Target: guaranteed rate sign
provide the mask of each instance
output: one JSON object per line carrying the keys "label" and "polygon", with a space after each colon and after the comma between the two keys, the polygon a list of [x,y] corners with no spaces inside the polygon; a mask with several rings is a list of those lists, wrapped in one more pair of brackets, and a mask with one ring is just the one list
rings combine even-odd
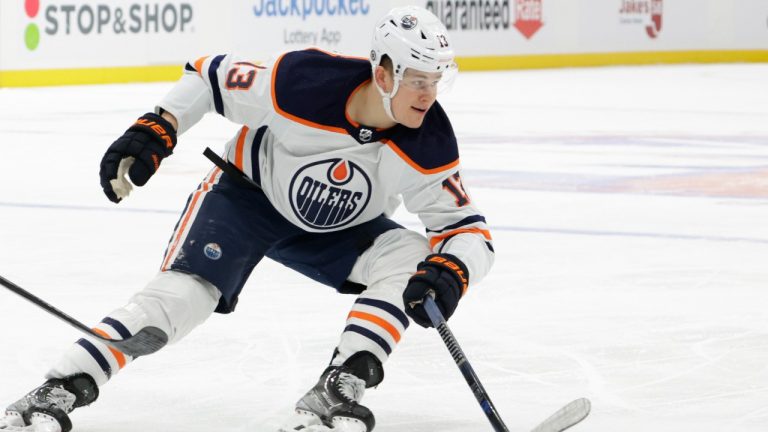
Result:
{"label": "guaranteed rate sign", "polygon": [[515,21],[514,25],[527,39],[531,39],[535,33],[537,33],[543,25],[543,0],[515,0]]}
{"label": "guaranteed rate sign", "polygon": [[512,23],[511,0],[430,0],[425,3],[425,8],[435,14],[445,25],[449,31],[469,31],[502,30],[509,29]]}
{"label": "guaranteed rate sign", "polygon": [[425,7],[441,19],[449,31],[503,31],[514,27],[527,39],[532,38],[543,25],[543,6],[544,0],[440,0],[430,0],[426,2]]}

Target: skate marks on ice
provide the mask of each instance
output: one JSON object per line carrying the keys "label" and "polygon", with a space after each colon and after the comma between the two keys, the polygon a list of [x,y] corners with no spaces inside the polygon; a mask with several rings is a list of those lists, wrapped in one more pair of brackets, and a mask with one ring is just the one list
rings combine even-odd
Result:
{"label": "skate marks on ice", "polygon": [[[767,81],[766,66],[634,68],[466,74],[458,81],[447,107],[461,144],[464,180],[489,221],[497,248],[497,262],[490,276],[467,297],[452,322],[504,418],[514,430],[528,430],[559,404],[584,394],[595,404],[588,420],[572,430],[596,432],[764,432],[768,419],[768,326],[765,315],[768,201],[762,183],[768,154],[765,98],[754,90]],[[79,317],[98,317],[142,286],[152,274],[186,197],[210,165],[199,153],[206,146],[221,145],[236,132],[213,126],[213,115],[185,136],[185,142],[149,186],[119,208],[107,209],[95,176],[103,149],[170,84],[4,90],[0,107],[0,167],[7,179],[24,179],[24,189],[10,182],[0,189],[0,259],[13,281],[40,274],[31,290]],[[293,403],[317,377],[327,360],[349,305],[337,304],[329,293],[269,262],[256,270],[235,315],[214,318],[177,345],[135,363],[107,387],[97,403],[72,415],[77,432],[132,432],[139,429],[173,432],[275,432],[259,427],[290,413]],[[487,423],[463,383],[448,385],[446,377],[454,367],[437,341],[415,329],[391,361],[388,381],[365,397],[380,421],[375,432],[486,431]],[[49,327],[46,317],[34,320],[9,296],[1,300],[0,403],[8,403],[38,383],[54,355],[71,343],[71,330]],[[662,102],[675,107],[661,109],[643,84],[650,81],[667,94]],[[27,164],[31,147],[45,176],[29,177]],[[427,381],[408,374],[412,368],[435,370]],[[289,298],[313,305],[285,311]],[[99,119],[86,131],[77,121],[95,116]],[[93,113],[93,107],[115,105],[116,112]],[[696,93],[677,94],[675,87],[705,89]],[[491,92],[507,103],[485,104]],[[560,104],[574,100],[590,110]]]}
{"label": "skate marks on ice", "polygon": [[[768,199],[768,136],[709,136],[703,137],[607,135],[579,136],[539,136],[471,135],[458,138],[470,144],[462,159],[473,158],[486,161],[481,169],[466,169],[467,183],[479,187],[588,193],[609,193],[754,199]],[[506,153],[526,162],[519,166],[500,163]],[[499,159],[494,162],[493,155]]]}

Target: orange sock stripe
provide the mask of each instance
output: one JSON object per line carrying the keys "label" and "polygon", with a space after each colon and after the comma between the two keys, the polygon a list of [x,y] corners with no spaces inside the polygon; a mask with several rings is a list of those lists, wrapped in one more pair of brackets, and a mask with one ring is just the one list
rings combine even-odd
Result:
{"label": "orange sock stripe", "polygon": [[[119,369],[122,369],[126,364],[126,359],[123,353],[113,348],[114,347],[107,346],[109,350],[113,355],[118,363]],[[104,337],[111,338],[111,336],[102,330],[97,328],[93,328],[94,332]]]}
{"label": "orange sock stripe", "polygon": [[486,240],[491,241],[492,239],[490,231],[477,228],[462,228],[447,232],[437,236],[432,237],[430,240],[430,245],[433,249],[436,244],[438,244],[446,238],[457,234],[464,233],[471,233],[480,234],[484,236]]}
{"label": "orange sock stripe", "polygon": [[388,332],[392,336],[396,342],[399,342],[401,337],[400,332],[391,324],[387,321],[375,315],[363,312],[357,311],[351,311],[347,318],[356,318],[368,321],[378,325]]}

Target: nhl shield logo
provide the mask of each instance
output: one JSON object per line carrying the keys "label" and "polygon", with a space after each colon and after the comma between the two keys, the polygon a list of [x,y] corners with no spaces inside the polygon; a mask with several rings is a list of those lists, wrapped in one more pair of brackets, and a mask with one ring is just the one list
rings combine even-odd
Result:
{"label": "nhl shield logo", "polygon": [[373,136],[373,132],[369,129],[363,128],[361,128],[359,132],[359,140],[363,142],[369,142]]}
{"label": "nhl shield logo", "polygon": [[331,230],[347,225],[357,218],[366,207],[370,199],[372,188],[370,178],[357,164],[347,160],[337,158],[311,163],[300,168],[292,178],[289,190],[291,207],[294,213],[302,223],[311,228],[322,230]]}

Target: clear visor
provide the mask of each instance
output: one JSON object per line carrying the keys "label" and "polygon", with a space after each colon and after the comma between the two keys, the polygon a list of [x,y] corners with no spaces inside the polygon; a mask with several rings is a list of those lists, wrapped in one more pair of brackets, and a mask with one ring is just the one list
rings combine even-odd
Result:
{"label": "clear visor", "polygon": [[435,91],[439,94],[447,92],[451,89],[458,73],[458,66],[453,62],[447,69],[441,72],[424,72],[413,69],[406,69],[400,82],[401,86],[420,92]]}

